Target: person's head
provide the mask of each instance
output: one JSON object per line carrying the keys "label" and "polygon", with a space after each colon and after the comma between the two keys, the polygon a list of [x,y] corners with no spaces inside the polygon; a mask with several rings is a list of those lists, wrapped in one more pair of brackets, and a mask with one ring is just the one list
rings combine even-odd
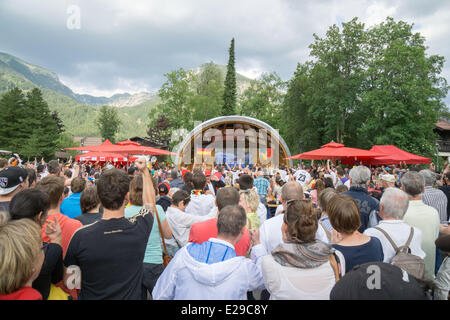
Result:
{"label": "person's head", "polygon": [[142,206],[143,204],[143,179],[141,174],[137,174],[131,181],[129,187],[129,199],[131,204],[137,206]]}
{"label": "person's head", "polygon": [[192,182],[193,186],[195,190],[202,190],[205,188],[206,184],[206,178],[204,174],[200,171],[193,173]]}
{"label": "person's head", "polygon": [[182,190],[177,190],[172,196],[172,206],[176,207],[181,210],[184,211],[185,209],[188,205],[190,201],[190,196],[186,191]]}
{"label": "person's head", "polygon": [[425,186],[433,186],[435,182],[436,178],[435,177],[435,173],[428,169],[424,169],[419,172],[423,177],[424,178]]}
{"label": "person's head", "polygon": [[344,235],[350,235],[354,233],[361,225],[359,208],[355,200],[350,196],[342,193],[336,195],[329,200],[326,207],[330,222],[334,230]]}
{"label": "person's head", "polygon": [[6,295],[17,291],[26,285],[30,285],[39,275],[44,259],[44,253],[41,249],[42,245],[41,234],[41,229],[37,223],[29,219],[10,220],[7,212],[0,212],[0,284],[0,294]]}
{"label": "person's head", "polygon": [[283,238],[284,242],[295,242],[306,243],[314,241],[318,226],[318,222],[316,214],[311,201],[307,200],[292,200],[288,202],[286,211],[283,217],[283,226],[282,224]]}
{"label": "person's head", "polygon": [[314,187],[313,189],[317,190],[318,193],[322,192],[321,191],[325,189],[325,184],[323,180],[319,179],[315,181]]}
{"label": "person's head", "polygon": [[88,213],[93,211],[98,212],[98,211],[100,204],[100,200],[97,193],[96,188],[97,187],[89,186],[82,191],[80,198],[80,204],[81,212],[84,213]]}
{"label": "person's head", "polygon": [[367,188],[367,186],[369,182],[371,177],[371,173],[370,169],[365,166],[361,165],[351,169],[351,170],[349,174],[350,178],[350,183],[352,187],[356,187]]}
{"label": "person's head", "polygon": [[80,177],[77,177],[73,179],[71,183],[71,189],[72,193],[81,193],[84,189],[86,185],[86,180]]}
{"label": "person's head", "polygon": [[172,169],[174,170],[171,170],[170,175],[173,181],[174,180],[178,178],[178,171],[176,169]]}
{"label": "person's head", "polygon": [[280,199],[283,204],[285,204],[289,201],[294,200],[300,200],[304,198],[303,188],[302,187],[299,183],[294,181],[290,181],[283,185],[281,192]]}
{"label": "person's head", "polygon": [[312,166],[310,164],[306,164],[304,167],[304,171],[305,169],[308,173],[309,172],[312,170]]}
{"label": "person's head", "polygon": [[136,167],[135,167],[129,167],[127,171],[129,176],[134,177],[135,173],[136,175],[137,169]]}
{"label": "person's head", "polygon": [[343,168],[339,166],[336,168],[337,174],[339,177],[343,177],[345,174],[345,172]]}
{"label": "person's head", "polygon": [[64,187],[64,179],[60,177],[53,175],[49,175],[40,180],[40,182],[36,185],[36,189],[40,190],[47,194],[49,198],[50,202],[50,209],[55,209],[59,207],[63,199]]}
{"label": "person's head", "polygon": [[37,178],[36,171],[30,168],[27,168],[26,171],[27,171],[28,183],[28,188],[34,188],[36,184],[37,180]]}
{"label": "person's head", "polygon": [[407,194],[403,191],[397,188],[391,188],[386,189],[383,194],[380,200],[380,215],[383,220],[387,218],[398,220],[402,220],[408,208],[409,204],[409,199]]}
{"label": "person's head", "polygon": [[47,169],[50,174],[59,174],[60,170],[60,166],[58,161],[56,160],[51,160],[47,165]]}
{"label": "person's head", "polygon": [[231,187],[223,187],[225,188],[221,188],[217,191],[216,198],[216,204],[218,208],[219,211],[225,207],[225,206],[234,205],[238,205],[240,200],[240,196],[238,191],[235,188]]}
{"label": "person's head", "polygon": [[244,208],[238,205],[228,205],[221,209],[218,216],[217,221],[218,238],[223,238],[231,240],[232,243],[237,243],[241,238],[244,232],[247,221],[247,217]]}
{"label": "person's head", "polygon": [[16,194],[12,199],[9,205],[9,212],[12,220],[17,220],[25,218],[31,219],[37,223],[41,226],[43,226],[46,220],[48,211],[50,207],[50,202],[49,198],[47,194],[41,190],[35,189],[25,189]]}
{"label": "person's head", "polygon": [[191,184],[192,186],[193,173],[189,172],[191,171],[186,171],[184,175],[183,176],[183,183],[184,181],[185,185],[187,185]]}
{"label": "person's head", "polygon": [[323,190],[318,194],[318,203],[322,212],[326,212],[327,210],[327,205],[330,199],[336,195],[337,193],[337,191],[335,189],[331,188],[327,188]]}
{"label": "person's head", "polygon": [[170,187],[168,183],[167,183],[162,182],[158,184],[158,191],[160,196],[166,196],[168,195],[170,191]]}
{"label": "person's head", "polygon": [[337,193],[341,193],[346,192],[349,190],[347,186],[343,184],[342,184],[338,186],[337,186],[335,190],[336,190]]}
{"label": "person's head", "polygon": [[257,211],[260,201],[258,193],[253,189],[250,189],[246,190],[242,190],[238,193],[240,193],[240,198],[239,205],[240,205],[244,208],[247,213],[253,213]]}
{"label": "person's head", "polygon": [[108,210],[118,210],[125,205],[125,201],[128,197],[130,180],[129,179],[128,174],[118,169],[113,168],[106,171],[101,175],[97,183],[97,192],[101,203],[104,208]]}
{"label": "person's head", "polygon": [[240,190],[245,190],[252,189],[254,184],[254,178],[247,174],[243,174],[238,178],[237,182]]}
{"label": "person's head", "polygon": [[28,179],[28,174],[26,169],[16,166],[13,167],[9,167],[0,171],[0,196],[12,197],[16,194],[22,190],[29,188]]}
{"label": "person's head", "polygon": [[396,179],[394,175],[389,174],[379,175],[379,179],[381,182],[381,184],[383,188],[395,187],[395,183]]}
{"label": "person's head", "polygon": [[8,165],[8,160],[3,158],[0,158],[0,170],[1,170],[5,169]]}
{"label": "person's head", "polygon": [[68,169],[65,169],[63,173],[64,177],[64,178],[71,179],[72,177],[72,172],[71,170],[67,168]]}
{"label": "person's head", "polygon": [[325,188],[334,188],[334,184],[332,178],[328,177],[326,177],[323,179],[325,184]]}
{"label": "person's head", "polygon": [[423,176],[418,172],[414,171],[410,171],[405,174],[401,177],[402,190],[406,192],[410,197],[415,198],[419,197],[424,191],[425,183]]}

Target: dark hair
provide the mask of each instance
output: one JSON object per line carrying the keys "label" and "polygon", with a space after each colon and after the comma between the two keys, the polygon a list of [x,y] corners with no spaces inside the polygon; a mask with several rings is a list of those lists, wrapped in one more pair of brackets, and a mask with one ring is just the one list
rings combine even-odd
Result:
{"label": "dark hair", "polygon": [[178,171],[176,169],[172,169],[174,170],[171,170],[170,174],[172,179],[174,180],[178,178]]}
{"label": "dark hair", "polygon": [[51,209],[57,206],[60,199],[64,191],[64,178],[53,175],[49,175],[40,180],[40,182],[36,185],[36,189],[41,190],[48,195],[50,202]]}
{"label": "dark hair", "polygon": [[219,211],[225,207],[228,206],[233,205],[237,205],[239,204],[240,196],[238,191],[233,187],[223,187],[225,188],[220,188],[217,192],[216,196],[216,200],[218,208]]}
{"label": "dark hair", "polygon": [[230,205],[226,206],[220,210],[217,220],[217,225],[218,235],[222,235],[236,237],[239,235],[242,229],[247,223],[247,217],[244,208],[238,205]]}
{"label": "dark hair", "polygon": [[330,188],[328,187],[334,188],[333,180],[330,177],[326,177],[323,179],[325,183],[325,188]]}
{"label": "dark hair", "polygon": [[50,205],[50,200],[47,194],[41,190],[35,188],[33,189],[26,189],[21,191],[14,196],[11,201],[9,205],[9,212],[12,220],[16,220],[26,218],[36,221],[36,217],[41,213],[40,223],[42,226],[45,222]]}
{"label": "dark hair", "polygon": [[143,181],[142,174],[140,174],[131,179],[130,186],[130,201],[132,205],[141,206],[143,205]]}
{"label": "dark hair", "polygon": [[186,191],[182,190],[179,190],[173,194],[172,199],[172,204],[176,206],[178,206],[181,201],[183,201],[183,203],[186,207],[190,200],[190,196]]}
{"label": "dark hair", "polygon": [[193,175],[192,181],[194,189],[197,190],[202,190],[205,188],[206,182],[206,176],[201,172],[195,172]]}
{"label": "dark hair", "polygon": [[252,189],[253,187],[254,180],[251,176],[247,174],[244,174],[240,176],[237,182],[239,185],[240,190],[245,190]]}
{"label": "dark hair", "polygon": [[80,198],[80,205],[82,213],[87,213],[91,210],[95,208],[99,205],[100,201],[95,187],[87,186],[82,192]]}
{"label": "dark hair", "polygon": [[125,197],[129,190],[129,179],[128,174],[118,169],[113,168],[106,171],[102,174],[97,183],[97,191],[100,201],[104,208],[111,210],[118,210],[124,203]]}
{"label": "dark hair", "polygon": [[30,168],[26,168],[28,175],[27,173],[28,179],[28,181],[29,185],[27,186],[31,187],[31,184],[32,186],[33,182],[35,182],[37,177],[36,172],[36,171]]}
{"label": "dark hair", "polygon": [[69,178],[72,178],[72,171],[69,169],[65,169],[63,174],[65,174],[63,175]]}
{"label": "dark hair", "polygon": [[51,160],[47,165],[48,171],[50,174],[54,174],[58,173],[59,169],[59,162],[56,160]]}
{"label": "dark hair", "polygon": [[86,180],[80,177],[77,177],[73,179],[71,183],[71,191],[74,193],[81,193],[84,189],[86,185]]}
{"label": "dark hair", "polygon": [[286,212],[283,217],[283,222],[287,225],[288,231],[289,240],[295,242],[300,242],[305,243],[314,241],[318,226],[318,222],[316,212],[313,207],[311,201],[307,200],[292,200],[288,202]]}
{"label": "dark hair", "polygon": [[330,222],[333,228],[337,231],[344,234],[351,234],[359,228],[361,224],[360,218],[360,214],[358,206],[355,200],[350,196],[344,193],[340,193],[331,198],[327,204],[327,213],[329,217]]}
{"label": "dark hair", "polygon": [[129,170],[127,171],[129,175],[134,175],[134,174],[137,169],[135,167],[131,167],[127,169]]}

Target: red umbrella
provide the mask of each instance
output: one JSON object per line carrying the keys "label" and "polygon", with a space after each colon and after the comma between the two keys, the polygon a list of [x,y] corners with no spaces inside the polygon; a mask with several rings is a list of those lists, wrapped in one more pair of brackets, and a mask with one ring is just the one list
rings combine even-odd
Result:
{"label": "red umbrella", "polygon": [[346,147],[342,144],[332,142],[325,145],[318,149],[306,152],[296,155],[292,156],[286,159],[297,159],[320,160],[325,160],[330,159],[332,160],[345,159],[362,160],[384,155],[385,154],[362,149]]}
{"label": "red umbrella", "polygon": [[393,145],[376,145],[371,148],[371,151],[383,153],[386,155],[374,158],[366,161],[368,165],[379,165],[398,164],[406,162],[406,164],[427,164],[431,162],[431,159],[427,157],[424,157],[413,154],[400,149]]}

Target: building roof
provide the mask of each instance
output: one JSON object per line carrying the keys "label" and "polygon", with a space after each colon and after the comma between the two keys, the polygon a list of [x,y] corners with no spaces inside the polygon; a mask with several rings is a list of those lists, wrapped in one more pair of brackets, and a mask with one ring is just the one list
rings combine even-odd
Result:
{"label": "building roof", "polygon": [[436,128],[447,131],[450,130],[450,123],[440,120],[442,121],[440,121],[435,124]]}

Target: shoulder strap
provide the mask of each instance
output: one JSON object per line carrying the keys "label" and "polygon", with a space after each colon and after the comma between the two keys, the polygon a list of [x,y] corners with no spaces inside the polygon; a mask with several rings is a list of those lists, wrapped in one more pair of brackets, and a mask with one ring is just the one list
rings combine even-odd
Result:
{"label": "shoulder strap", "polygon": [[392,239],[386,231],[378,227],[373,227],[383,233],[388,240],[391,244],[396,252],[398,252],[398,248],[399,249],[396,245]]}
{"label": "shoulder strap", "polygon": [[409,250],[410,250],[410,244],[412,240],[414,233],[414,229],[412,226],[411,229],[409,237],[406,243],[401,247],[400,248],[400,249],[405,248]]}
{"label": "shoulder strap", "polygon": [[155,214],[157,219],[159,230],[160,236],[163,244],[164,252],[167,256],[168,254],[168,252],[166,247],[164,238],[162,233],[162,229],[159,217],[157,208],[156,207]]}
{"label": "shoulder strap", "polygon": [[336,257],[334,253],[332,253],[329,258],[330,264],[334,272],[335,276],[335,280],[337,283],[340,279],[340,275],[338,263],[336,259]]}
{"label": "shoulder strap", "polygon": [[322,227],[322,228],[325,232],[328,239],[329,240],[331,240],[331,234],[326,228],[320,220],[319,223]]}

